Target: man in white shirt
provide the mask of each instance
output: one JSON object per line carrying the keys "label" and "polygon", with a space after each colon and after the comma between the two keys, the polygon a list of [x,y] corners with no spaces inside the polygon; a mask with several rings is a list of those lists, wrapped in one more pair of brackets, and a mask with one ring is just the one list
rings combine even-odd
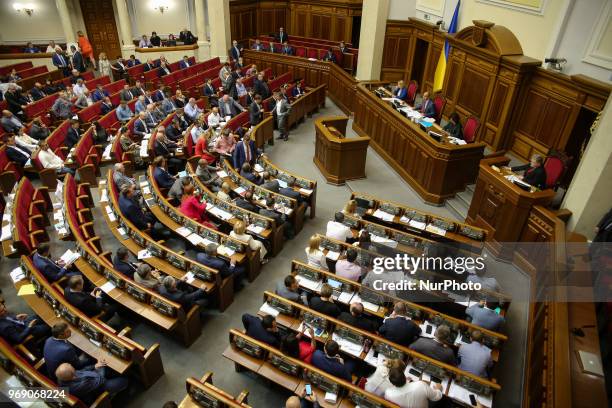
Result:
{"label": "man in white shirt", "polygon": [[389,371],[389,380],[393,386],[388,388],[385,392],[384,399],[388,401],[396,404],[403,408],[428,408],[430,401],[439,401],[442,397],[442,385],[438,383],[433,382],[429,385],[423,381],[415,381],[407,382],[406,376],[401,368],[391,368]]}
{"label": "man in white shirt", "polygon": [[60,158],[51,150],[46,142],[42,142],[37,157],[44,169],[55,169],[57,174],[59,175],[67,173],[74,175],[75,171],[72,169],[64,166],[64,161]]}
{"label": "man in white shirt", "polygon": [[344,220],[344,214],[341,212],[337,212],[335,215],[335,221],[330,221],[327,223],[326,236],[330,238],[335,239],[339,241],[346,242],[354,241],[352,232],[350,228],[342,223]]}
{"label": "man in white shirt", "polygon": [[73,94],[78,97],[84,94],[84,93],[87,89],[88,88],[84,85],[84,81],[82,79],[78,79],[76,83],[73,86]]}
{"label": "man in white shirt", "polygon": [[187,104],[186,106],[185,104],[184,111],[185,115],[189,118],[191,122],[195,121],[199,114],[203,112],[204,111],[197,106],[195,98],[190,98]]}
{"label": "man in white shirt", "polygon": [[211,112],[208,116],[208,126],[211,128],[216,128],[220,125],[221,119],[222,119],[220,114],[219,113],[219,108],[215,106],[216,107],[213,107]]}

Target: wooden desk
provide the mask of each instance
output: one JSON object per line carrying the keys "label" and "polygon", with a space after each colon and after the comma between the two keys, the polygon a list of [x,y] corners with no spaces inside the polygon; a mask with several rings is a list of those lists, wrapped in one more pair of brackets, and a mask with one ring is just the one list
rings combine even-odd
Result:
{"label": "wooden desk", "polygon": [[428,135],[420,126],[402,115],[387,102],[376,96],[373,91],[382,84],[377,83],[361,83],[357,85],[353,129],[362,135],[368,135],[371,139],[371,145],[399,174],[405,181],[409,183],[426,202],[439,205],[459,191],[464,190],[466,185],[471,183],[476,179],[479,161],[483,158],[485,144],[480,142],[463,145],[456,145],[439,142]]}
{"label": "wooden desk", "polygon": [[537,205],[546,206],[552,202],[555,192],[550,189],[542,191],[528,192],[504,178],[503,173],[493,170],[492,165],[499,167],[506,166],[511,160],[505,156],[481,160],[480,169],[474,195],[468,213],[466,222],[487,230],[486,245],[495,256],[507,260],[512,260],[516,243],[520,241],[523,228],[529,217],[531,209]]}
{"label": "wooden desk", "polygon": [[346,125],[349,118],[336,116],[320,118],[315,121],[316,140],[313,161],[330,184],[339,185],[343,184],[348,180],[366,178],[365,169],[367,150],[370,138],[366,136],[354,138],[346,138]]}

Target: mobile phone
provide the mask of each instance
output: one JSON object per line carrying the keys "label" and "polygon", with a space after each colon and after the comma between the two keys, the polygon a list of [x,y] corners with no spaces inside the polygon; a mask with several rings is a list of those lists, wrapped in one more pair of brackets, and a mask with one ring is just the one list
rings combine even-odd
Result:
{"label": "mobile phone", "polygon": [[427,325],[426,328],[426,332],[427,334],[431,334],[432,332],[433,327],[429,325]]}
{"label": "mobile phone", "polygon": [[477,402],[476,398],[474,394],[470,394],[469,397],[470,401],[472,405],[473,406],[477,406]]}
{"label": "mobile phone", "polygon": [[442,380],[439,378],[432,376],[430,376],[432,382],[436,383],[441,384]]}
{"label": "mobile phone", "polygon": [[501,311],[501,308],[500,307],[496,307],[494,310],[496,314],[497,313],[499,315]]}
{"label": "mobile phone", "polygon": [[409,368],[409,373],[415,376],[420,378],[421,374],[422,373],[416,370],[411,368],[410,370]]}
{"label": "mobile phone", "polygon": [[311,384],[305,384],[305,392],[307,396],[311,396],[312,395],[312,391]]}

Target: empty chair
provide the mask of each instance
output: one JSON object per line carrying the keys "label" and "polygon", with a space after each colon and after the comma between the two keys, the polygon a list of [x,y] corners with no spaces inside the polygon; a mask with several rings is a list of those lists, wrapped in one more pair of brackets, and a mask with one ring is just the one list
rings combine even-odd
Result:
{"label": "empty chair", "polygon": [[446,99],[441,95],[439,94],[435,96],[434,101],[434,105],[436,113],[435,119],[437,123],[441,123],[440,122],[446,102]]}
{"label": "empty chair", "polygon": [[466,121],[463,128],[463,135],[465,142],[470,143],[474,142],[480,123],[478,119],[474,116],[470,116]]}

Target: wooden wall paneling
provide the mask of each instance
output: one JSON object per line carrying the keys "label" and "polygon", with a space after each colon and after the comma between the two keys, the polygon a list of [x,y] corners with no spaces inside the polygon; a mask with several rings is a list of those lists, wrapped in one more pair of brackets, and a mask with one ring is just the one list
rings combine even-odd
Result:
{"label": "wooden wall paneling", "polygon": [[97,60],[100,52],[105,52],[109,59],[114,59],[116,55],[121,55],[121,48],[112,3],[110,0],[80,0],[80,6],[87,35],[92,45],[94,55]]}
{"label": "wooden wall paneling", "polygon": [[381,79],[385,81],[397,81],[402,79],[406,81],[410,80],[411,63],[414,52],[415,39],[413,37],[413,28],[409,25],[407,21],[388,21],[386,29],[383,51],[383,57],[381,69]]}

